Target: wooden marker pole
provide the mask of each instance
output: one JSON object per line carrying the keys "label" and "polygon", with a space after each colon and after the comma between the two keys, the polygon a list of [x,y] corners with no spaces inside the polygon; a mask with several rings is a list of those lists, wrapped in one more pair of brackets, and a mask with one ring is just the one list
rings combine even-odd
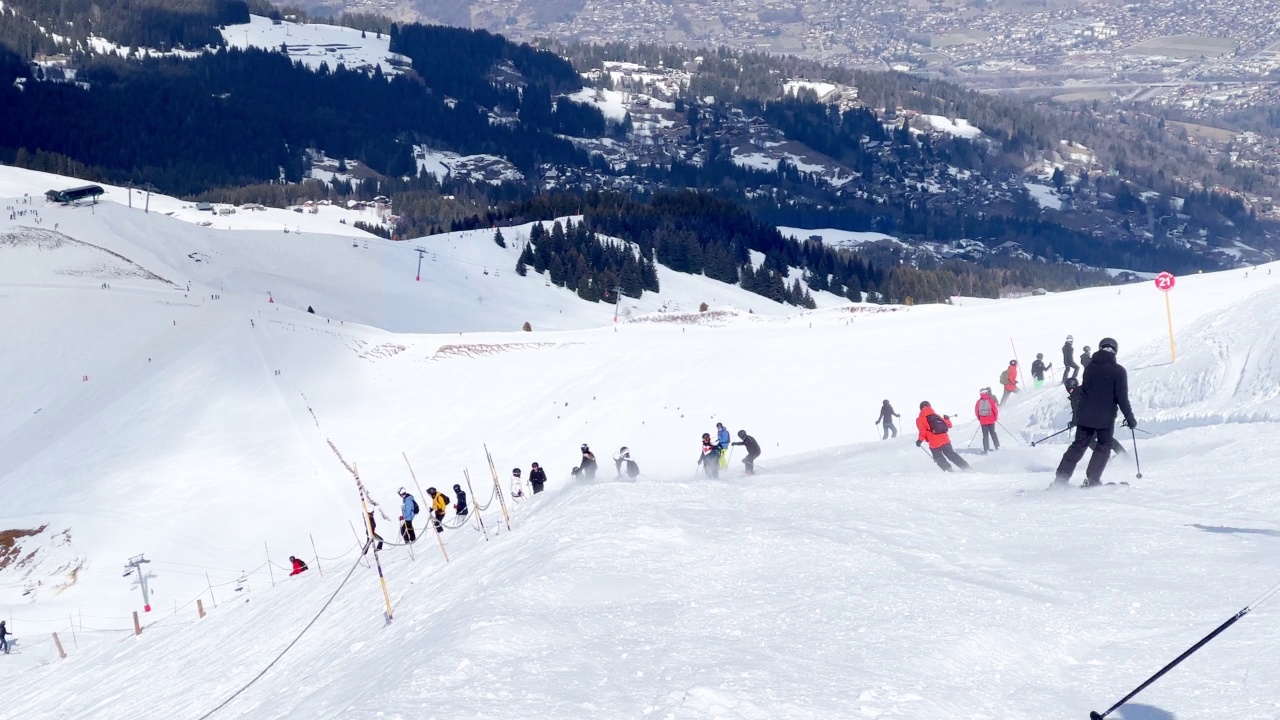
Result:
{"label": "wooden marker pole", "polygon": [[52,635],[58,652],[61,659],[66,659],[67,656],[64,649],[56,631]]}
{"label": "wooden marker pole", "polygon": [[197,609],[199,618],[203,619],[205,616],[205,612],[202,599],[197,597]]}

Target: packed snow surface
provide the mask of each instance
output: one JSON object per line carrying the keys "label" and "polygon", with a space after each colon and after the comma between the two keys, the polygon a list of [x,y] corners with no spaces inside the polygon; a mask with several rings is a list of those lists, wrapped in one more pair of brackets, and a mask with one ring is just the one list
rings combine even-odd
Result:
{"label": "packed snow surface", "polygon": [[400,73],[400,67],[407,67],[410,63],[407,57],[389,51],[390,37],[340,26],[283,21],[276,23],[264,16],[250,15],[250,23],[225,26],[220,30],[228,46],[236,48],[252,47],[275,51],[285,47],[291,59],[302,62],[308,68],[315,69],[325,63],[332,71],[340,63],[349,69],[371,72],[377,67],[388,77]]}
{"label": "packed snow surface", "polygon": [[981,130],[962,118],[954,119],[936,115],[922,114],[920,117],[930,124],[936,131],[967,139],[973,139],[982,135]]}
{"label": "packed snow surface", "polygon": [[[0,398],[1,528],[31,532],[0,556],[0,600],[18,651],[0,661],[3,718],[201,718],[247,686],[210,718],[1027,718],[1080,718],[1101,710],[1271,586],[1280,552],[1274,475],[1280,280],[1268,267],[1181,278],[1171,297],[1178,361],[1171,365],[1163,298],[1150,283],[992,302],[904,308],[829,303],[815,312],[793,312],[700,277],[662,274],[663,291],[613,324],[612,310],[513,271],[516,241],[498,249],[489,231],[424,239],[423,281],[412,280],[418,255],[404,245],[293,233],[205,228],[107,201],[94,208],[27,204],[11,192],[0,208],[40,211],[0,222],[0,368],[8,382]],[[1112,463],[1105,476],[1134,486],[1044,493],[1065,438],[1026,445],[1065,425],[1065,397],[1055,378],[1001,408],[1002,450],[975,455],[972,404],[1016,353],[1025,366],[1038,351],[1054,362],[1067,333],[1081,346],[1113,335],[1130,376],[1144,477],[1137,481],[1133,453]],[[1280,686],[1280,605],[1263,605],[1117,713],[1115,718],[1276,717]],[[470,470],[472,508],[483,508],[486,536],[465,520],[443,534],[448,564],[421,516],[414,550],[390,544],[380,555],[394,617],[388,624],[377,570],[357,562],[360,512],[354,480],[325,443],[332,439],[378,503],[378,533],[396,541],[397,487],[452,490]],[[760,474],[742,477],[739,447],[718,481],[695,473],[700,435],[720,421],[761,441]],[[952,440],[975,470],[943,475],[912,442],[916,406],[922,399],[957,418]],[[130,629],[141,599],[122,565],[145,552],[153,595],[140,637]],[[514,499],[509,472],[537,460],[549,470],[546,493]],[[901,415],[898,438],[882,442],[873,420],[886,397]],[[616,481],[611,455],[626,444],[644,473],[634,482]],[[601,462],[594,482],[569,479],[586,441]],[[509,531],[493,491],[484,445],[492,452],[510,515]],[[312,565],[301,577],[286,577],[290,553]]]}

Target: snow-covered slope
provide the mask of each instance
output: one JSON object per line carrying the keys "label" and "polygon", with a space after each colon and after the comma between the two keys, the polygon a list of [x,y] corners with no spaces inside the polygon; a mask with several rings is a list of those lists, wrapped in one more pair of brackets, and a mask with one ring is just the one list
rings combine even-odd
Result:
{"label": "snow-covered slope", "polygon": [[247,24],[232,25],[222,28],[223,37],[229,47],[238,48],[251,47],[275,51],[285,47],[290,58],[314,69],[326,63],[332,71],[341,63],[351,70],[372,72],[376,66],[387,77],[399,74],[402,68],[410,65],[409,58],[389,51],[390,36],[333,25],[282,21],[277,23],[266,17],[253,15]]}
{"label": "snow-covered slope", "polygon": [[[1181,278],[1172,298],[1180,361],[1165,368],[1164,301],[1151,285],[932,307],[876,308],[844,305],[788,315],[777,307],[735,312],[641,314],[614,326],[611,311],[509,270],[515,256],[482,234],[438,237],[415,284],[416,255],[402,246],[296,233],[213,230],[106,203],[95,209],[40,207],[41,223],[0,218],[0,370],[8,381],[0,402],[0,528],[38,530],[0,571],[0,600],[21,652],[0,662],[3,717],[200,718],[284,656],[213,718],[645,717],[668,718],[1073,718],[1104,707],[1270,585],[1277,555],[1270,396],[1280,278],[1263,269]],[[975,429],[968,408],[1015,352],[1025,366],[1038,351],[1053,361],[1066,333],[1091,346],[1104,334],[1119,338],[1143,428],[1143,480],[1129,488],[1016,495],[1046,485],[1063,445],[1020,446],[1052,426],[1066,401],[1057,385],[1026,393],[1003,409],[1004,449],[989,457],[969,455],[975,473],[943,476],[910,441],[920,399],[960,418],[952,440],[967,452]],[[447,566],[428,531],[413,553],[391,546],[382,556],[395,619],[386,626],[376,571],[355,564],[359,510],[354,483],[324,441],[333,440],[386,509],[378,530],[393,539],[395,489],[420,483],[451,491],[469,467],[478,506],[490,498],[486,443],[502,476],[535,460],[549,468],[548,492],[515,504],[508,532],[495,503],[484,513],[489,539],[467,526],[446,531]],[[1280,635],[1267,605],[1148,691],[1124,718],[1274,716]],[[699,436],[718,421],[750,431],[763,445],[762,474],[743,479],[735,468],[718,482],[694,474]],[[664,300],[691,311],[701,297],[717,309],[751,301],[699,278],[662,276]],[[152,561],[154,609],[140,638],[127,629],[141,600],[121,565],[139,552]],[[591,443],[603,466],[595,483],[569,480],[580,442]],[[636,483],[614,482],[609,454],[627,444],[645,473]],[[884,397],[903,414],[899,439],[882,443],[872,422]],[[287,554],[312,563],[305,576],[284,578]],[[1133,478],[1131,458],[1108,469],[1110,479]],[[58,630],[69,655],[58,661],[51,631]]]}

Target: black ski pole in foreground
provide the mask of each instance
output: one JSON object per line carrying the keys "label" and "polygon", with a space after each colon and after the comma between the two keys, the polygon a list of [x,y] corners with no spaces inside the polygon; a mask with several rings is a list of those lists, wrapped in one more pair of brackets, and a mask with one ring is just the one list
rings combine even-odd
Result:
{"label": "black ski pole in foreground", "polygon": [[1245,607],[1233,616],[1157,672],[1103,713],[1092,711],[1089,716],[1091,720],[1102,720],[1153,683],[1184,660],[1275,594],[1280,590],[1280,583],[1272,587],[1251,604]]}
{"label": "black ski pole in foreground", "polygon": [[1137,469],[1136,478],[1139,479],[1143,478],[1141,471],[1139,458],[1136,443],[1136,435],[1134,428],[1130,427],[1131,433],[1132,443],[1134,451],[1135,463]]}
{"label": "black ski pole in foreground", "polygon": [[1050,439],[1068,431],[1072,429],[1070,425],[1068,427],[1063,429],[1043,438],[1031,442],[1031,446],[1034,447],[1039,443],[1042,443]]}
{"label": "black ski pole in foreground", "polygon": [[998,427],[1006,433],[1006,436],[1012,436],[1015,441],[1019,442],[1019,444],[1023,444],[1023,442],[1018,436],[1007,430],[1004,425],[997,420],[996,423]]}

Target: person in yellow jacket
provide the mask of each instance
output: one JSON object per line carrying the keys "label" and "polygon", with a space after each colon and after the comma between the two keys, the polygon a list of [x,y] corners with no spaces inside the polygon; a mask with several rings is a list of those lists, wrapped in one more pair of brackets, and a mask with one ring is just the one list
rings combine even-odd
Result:
{"label": "person in yellow jacket", "polygon": [[435,528],[438,533],[442,533],[444,529],[442,523],[446,510],[450,504],[450,500],[446,494],[437,491],[435,487],[431,487],[426,491],[431,500],[431,511]]}

